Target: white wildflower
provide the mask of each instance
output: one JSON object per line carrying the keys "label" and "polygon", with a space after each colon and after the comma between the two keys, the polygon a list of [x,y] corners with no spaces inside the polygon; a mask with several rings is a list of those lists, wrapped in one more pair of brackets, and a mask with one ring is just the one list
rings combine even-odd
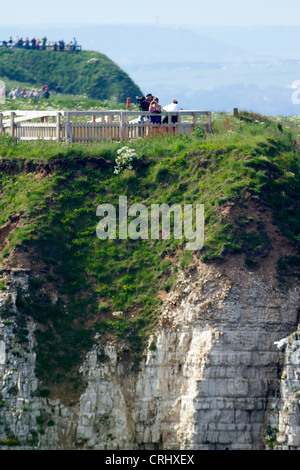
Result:
{"label": "white wildflower", "polygon": [[122,316],[124,312],[122,311],[115,311],[111,314],[114,316]]}
{"label": "white wildflower", "polygon": [[115,174],[119,174],[122,171],[127,168],[129,169],[133,169],[133,168],[132,164],[135,159],[139,158],[135,150],[126,146],[125,146],[120,149],[117,150],[117,154],[116,161],[115,159],[116,165],[114,171]]}

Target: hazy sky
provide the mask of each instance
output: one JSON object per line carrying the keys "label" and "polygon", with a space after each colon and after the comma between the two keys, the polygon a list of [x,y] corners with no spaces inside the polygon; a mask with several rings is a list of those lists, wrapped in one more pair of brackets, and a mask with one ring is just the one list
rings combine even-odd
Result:
{"label": "hazy sky", "polygon": [[233,26],[300,25],[300,0],[210,0],[169,0],[146,2],[139,0],[67,0],[53,0],[43,3],[20,0],[14,0],[13,3],[6,1],[1,2],[0,13],[0,26],[54,25],[69,24],[85,25],[89,23],[96,24],[155,24],[163,26],[176,26],[199,25]]}

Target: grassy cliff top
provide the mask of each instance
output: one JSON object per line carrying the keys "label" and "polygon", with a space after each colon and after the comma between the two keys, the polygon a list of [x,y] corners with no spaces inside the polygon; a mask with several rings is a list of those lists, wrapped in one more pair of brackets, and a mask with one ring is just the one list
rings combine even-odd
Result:
{"label": "grassy cliff top", "polygon": [[[34,318],[38,325],[37,374],[47,383],[59,382],[67,374],[71,374],[82,355],[96,341],[100,346],[109,338],[116,337],[126,341],[135,357],[140,357],[159,315],[164,295],[171,289],[179,271],[190,268],[194,262],[221,263],[238,256],[245,269],[256,270],[277,249],[278,280],[300,278],[300,173],[299,118],[273,118],[240,112],[240,120],[224,113],[213,114],[213,133],[207,136],[198,128],[192,137],[171,135],[127,142],[108,142],[91,145],[16,142],[6,136],[0,137],[1,249],[3,274],[22,259],[31,276],[30,296],[19,293],[17,303],[20,314],[16,321],[24,328],[24,317]],[[149,207],[152,203],[205,204],[205,245],[196,253],[185,250],[185,240],[140,240],[100,240],[95,236],[99,217],[95,217],[98,204],[109,203],[117,207],[119,195],[127,195],[129,205],[140,202]],[[129,146],[138,156],[131,164],[118,174],[114,172],[118,149]],[[7,320],[16,313],[4,310],[1,315]],[[58,302],[53,306],[51,292],[58,293]]]}
{"label": "grassy cliff top", "polygon": [[76,53],[68,51],[34,50],[25,50],[0,48],[0,79],[7,83],[7,92],[9,87],[18,84],[25,87],[40,88],[45,84],[49,85],[51,89],[55,89],[60,82],[65,94],[85,95],[89,98],[112,101],[119,103],[126,103],[126,97],[134,98],[142,93],[139,88],[123,70],[105,55],[95,51],[83,51]]}

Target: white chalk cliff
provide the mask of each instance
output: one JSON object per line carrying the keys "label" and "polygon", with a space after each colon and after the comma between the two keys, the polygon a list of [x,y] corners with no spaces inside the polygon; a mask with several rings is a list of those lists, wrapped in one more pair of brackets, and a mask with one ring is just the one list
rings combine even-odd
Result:
{"label": "white chalk cliff", "polygon": [[[280,285],[272,265],[266,263],[251,273],[236,256],[223,265],[205,264],[196,260],[192,270],[180,273],[177,284],[164,303],[158,326],[148,341],[157,347],[148,348],[138,367],[134,362],[125,341],[116,339],[106,343],[104,353],[100,337],[78,370],[86,382],[86,387],[77,402],[66,404],[63,399],[37,396],[39,384],[35,374],[35,355],[34,322],[28,321],[29,341],[25,347],[17,342],[16,328],[13,315],[8,321],[0,318],[0,440],[2,450],[17,440],[20,448],[49,449],[163,449],[252,450],[269,448],[300,449],[299,395],[300,385],[300,341],[298,335],[299,285],[295,283]],[[15,302],[17,287],[26,292],[29,273],[21,271],[3,271],[2,276],[7,281],[6,290],[1,291],[2,309],[8,301],[16,309]],[[289,344],[279,349],[274,343],[285,337],[289,337]]]}

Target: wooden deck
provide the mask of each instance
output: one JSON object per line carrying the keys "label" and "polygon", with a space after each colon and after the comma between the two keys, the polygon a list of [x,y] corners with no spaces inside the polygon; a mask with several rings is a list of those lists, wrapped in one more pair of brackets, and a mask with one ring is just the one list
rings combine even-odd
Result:
{"label": "wooden deck", "polygon": [[[167,124],[153,124],[147,119],[149,112],[113,110],[111,111],[5,111],[0,114],[0,134],[6,133],[18,140],[53,140],[58,142],[65,141],[71,143],[79,142],[88,143],[97,141],[112,140],[120,141],[141,138],[149,138],[156,135],[163,135],[169,133],[185,135],[192,135],[196,127],[203,126],[207,133],[211,132],[211,112],[198,110],[182,111],[175,113],[161,112],[161,118],[167,117]],[[172,124],[172,118],[176,114],[178,121]],[[140,122],[142,117],[144,121]]]}

